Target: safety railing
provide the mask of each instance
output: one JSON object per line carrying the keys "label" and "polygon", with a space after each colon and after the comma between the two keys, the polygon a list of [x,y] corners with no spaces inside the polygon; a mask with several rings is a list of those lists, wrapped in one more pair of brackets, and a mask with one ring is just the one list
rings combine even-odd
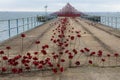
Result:
{"label": "safety railing", "polygon": [[103,24],[117,29],[120,29],[120,17],[108,16],[101,16],[101,24]]}
{"label": "safety railing", "polygon": [[25,18],[14,19],[6,20],[0,20],[0,42],[7,39],[12,37],[23,32],[31,29],[37,26],[42,24],[42,22],[37,21],[37,17],[29,17]]}

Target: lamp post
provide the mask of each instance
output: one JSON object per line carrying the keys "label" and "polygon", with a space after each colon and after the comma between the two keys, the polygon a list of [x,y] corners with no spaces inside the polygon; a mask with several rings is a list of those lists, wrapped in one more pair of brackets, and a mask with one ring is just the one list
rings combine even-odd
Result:
{"label": "lamp post", "polygon": [[48,8],[47,4],[44,8],[45,8],[45,19],[47,22],[47,6]]}

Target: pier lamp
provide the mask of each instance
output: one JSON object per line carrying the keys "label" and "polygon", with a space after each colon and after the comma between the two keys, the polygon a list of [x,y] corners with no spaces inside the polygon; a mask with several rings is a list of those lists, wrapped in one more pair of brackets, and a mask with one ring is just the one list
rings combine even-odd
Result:
{"label": "pier lamp", "polygon": [[47,21],[47,10],[48,6],[46,6],[48,5],[44,6],[45,10],[45,18]]}

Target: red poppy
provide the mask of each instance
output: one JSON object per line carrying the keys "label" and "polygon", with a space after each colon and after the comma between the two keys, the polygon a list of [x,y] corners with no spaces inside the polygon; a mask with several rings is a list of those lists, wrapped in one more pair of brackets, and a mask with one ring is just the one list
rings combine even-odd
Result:
{"label": "red poppy", "polygon": [[60,69],[60,72],[63,72],[64,70],[64,68],[62,66]]}
{"label": "red poppy", "polygon": [[81,37],[81,35],[77,35],[77,37]]}
{"label": "red poppy", "polygon": [[73,49],[74,54],[77,54],[77,50],[75,49]]}
{"label": "red poppy", "polygon": [[21,69],[20,67],[18,70],[18,73],[22,73],[23,71],[22,67]]}
{"label": "red poppy", "polygon": [[71,55],[69,55],[69,59],[73,59],[73,56]]}
{"label": "red poppy", "polygon": [[17,73],[19,71],[15,68],[14,68],[11,70],[13,73]]}
{"label": "red poppy", "polygon": [[64,54],[62,53],[64,52],[59,52],[60,55]]}
{"label": "red poppy", "polygon": [[66,50],[65,53],[68,53],[69,51],[70,50]]}
{"label": "red poppy", "polygon": [[40,41],[37,41],[34,43],[39,44],[40,44]]}
{"label": "red poppy", "polygon": [[12,48],[9,46],[7,46],[6,49],[9,50]]}
{"label": "red poppy", "polygon": [[74,36],[71,36],[71,40],[74,40]]}
{"label": "red poppy", "polygon": [[44,66],[40,65],[39,64],[38,69],[42,69],[43,67]]}
{"label": "red poppy", "polygon": [[33,60],[38,60],[38,58],[37,57],[33,57]]}
{"label": "red poppy", "polygon": [[114,56],[117,57],[120,55],[117,53],[115,53]]}
{"label": "red poppy", "polygon": [[31,55],[28,51],[27,55],[30,56]]}
{"label": "red poppy", "polygon": [[0,54],[4,54],[4,51],[0,51]]}
{"label": "red poppy", "polygon": [[39,54],[37,53],[39,52],[34,52],[35,55]]}
{"label": "red poppy", "polygon": [[98,52],[98,56],[101,57],[103,52],[100,50]]}
{"label": "red poppy", "polygon": [[68,44],[65,44],[65,47],[68,47]]}
{"label": "red poppy", "polygon": [[8,60],[8,57],[7,56],[3,56],[3,60]]}
{"label": "red poppy", "polygon": [[23,38],[27,36],[25,34],[21,34],[22,39]]}
{"label": "red poppy", "polygon": [[45,48],[49,48],[49,45],[45,45]]}
{"label": "red poppy", "polygon": [[75,63],[77,66],[81,64],[79,63],[81,62],[77,61]]}
{"label": "red poppy", "polygon": [[95,52],[91,52],[90,56],[96,55],[95,54]]}
{"label": "red poppy", "polygon": [[84,53],[84,50],[81,49],[80,52],[83,53]]}
{"label": "red poppy", "polygon": [[93,61],[89,60],[89,64],[92,64],[92,62]]}
{"label": "red poppy", "polygon": [[103,63],[104,61],[105,63],[105,59],[101,59]]}
{"label": "red poppy", "polygon": [[51,70],[55,73],[57,73],[57,69],[55,68]]}
{"label": "red poppy", "polygon": [[109,57],[112,55],[108,54],[106,55]]}
{"label": "red poppy", "polygon": [[6,72],[8,70],[4,67],[2,67],[2,72]]}
{"label": "red poppy", "polygon": [[45,50],[41,50],[41,54],[42,52],[45,56],[47,53]]}
{"label": "red poppy", "polygon": [[85,51],[89,52],[90,50],[87,48],[85,48],[84,47]]}
{"label": "red poppy", "polygon": [[57,67],[60,67],[60,64],[57,64]]}
{"label": "red poppy", "polygon": [[61,59],[61,62],[65,62],[65,59]]}

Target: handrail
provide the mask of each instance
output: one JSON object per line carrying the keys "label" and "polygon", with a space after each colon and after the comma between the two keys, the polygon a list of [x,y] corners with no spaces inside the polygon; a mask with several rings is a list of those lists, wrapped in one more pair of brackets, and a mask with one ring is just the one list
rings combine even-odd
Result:
{"label": "handrail", "polygon": [[[41,24],[41,22],[37,21],[37,16],[32,17],[20,18],[16,19],[2,20],[0,20],[0,38],[1,36],[0,41],[3,41],[4,40],[12,37],[23,32],[31,29]],[[11,31],[14,30],[16,31]],[[16,35],[11,35],[14,34]]]}

